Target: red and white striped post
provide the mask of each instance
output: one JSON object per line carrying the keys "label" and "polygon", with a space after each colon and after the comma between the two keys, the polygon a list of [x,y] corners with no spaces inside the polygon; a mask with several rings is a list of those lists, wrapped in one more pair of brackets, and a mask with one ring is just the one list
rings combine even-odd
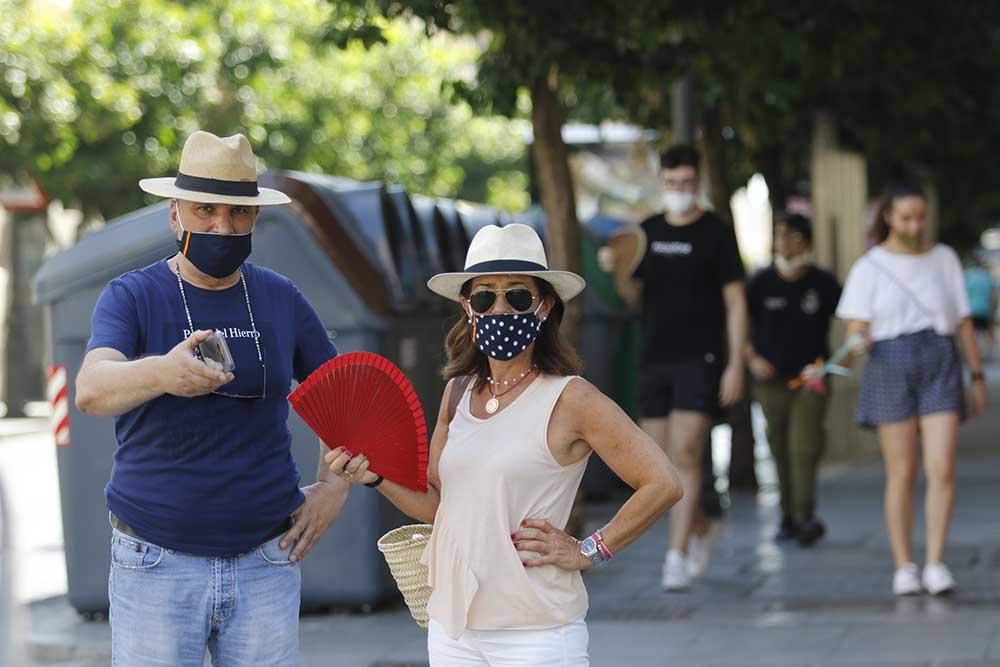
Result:
{"label": "red and white striped post", "polygon": [[51,365],[48,370],[47,393],[51,408],[51,422],[56,446],[65,447],[70,446],[70,430],[68,392],[68,376],[65,365]]}

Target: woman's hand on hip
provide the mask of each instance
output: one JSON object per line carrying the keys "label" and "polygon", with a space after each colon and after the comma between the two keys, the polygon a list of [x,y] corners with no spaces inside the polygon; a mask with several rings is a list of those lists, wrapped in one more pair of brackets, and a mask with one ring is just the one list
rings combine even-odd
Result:
{"label": "woman's hand on hip", "polygon": [[547,520],[535,519],[528,519],[522,522],[520,529],[511,536],[514,545],[518,552],[529,552],[538,556],[523,560],[524,567],[539,567],[549,565],[554,565],[563,569],[573,571],[585,570],[592,566],[592,562],[580,552],[580,545],[578,540],[552,525]]}

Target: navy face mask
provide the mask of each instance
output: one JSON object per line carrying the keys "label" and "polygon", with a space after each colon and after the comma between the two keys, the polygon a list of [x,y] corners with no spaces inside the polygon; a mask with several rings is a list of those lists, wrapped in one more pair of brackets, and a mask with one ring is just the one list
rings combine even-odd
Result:
{"label": "navy face mask", "polygon": [[225,234],[190,232],[184,228],[178,211],[178,221],[183,232],[177,242],[179,251],[201,272],[215,278],[224,278],[236,272],[251,253],[252,247],[252,233],[242,234]]}
{"label": "navy face mask", "polygon": [[474,315],[473,337],[480,351],[499,361],[509,361],[524,351],[533,342],[540,332],[542,324],[538,317],[537,311],[526,313],[478,314]]}

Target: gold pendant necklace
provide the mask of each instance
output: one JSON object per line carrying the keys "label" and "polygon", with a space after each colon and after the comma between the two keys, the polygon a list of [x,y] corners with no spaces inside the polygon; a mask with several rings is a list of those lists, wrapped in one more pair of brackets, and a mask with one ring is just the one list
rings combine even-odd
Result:
{"label": "gold pendant necklace", "polygon": [[503,381],[503,385],[513,385],[501,394],[495,394],[492,386],[501,384],[500,381],[494,381],[488,377],[489,387],[491,398],[486,401],[485,408],[487,413],[491,415],[496,413],[500,406],[499,398],[513,390],[515,385],[534,370],[536,366],[532,365],[528,370],[523,373],[516,379],[512,381]]}

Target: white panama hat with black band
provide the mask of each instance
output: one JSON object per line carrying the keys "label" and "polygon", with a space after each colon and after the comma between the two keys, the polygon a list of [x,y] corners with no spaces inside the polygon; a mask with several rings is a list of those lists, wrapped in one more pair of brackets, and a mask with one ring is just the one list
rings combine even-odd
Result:
{"label": "white panama hat with black band", "polygon": [[549,269],[543,244],[536,232],[529,226],[515,223],[501,227],[492,225],[481,228],[471,242],[467,253],[464,271],[436,274],[427,283],[430,290],[453,301],[459,301],[462,286],[472,278],[489,275],[506,275],[510,274],[533,276],[549,283],[564,303],[579,294],[585,287],[585,280],[575,273]]}
{"label": "white panama hat with black band", "polygon": [[146,192],[162,197],[201,203],[255,206],[284,204],[291,201],[288,196],[277,190],[259,187],[257,180],[256,158],[248,139],[242,134],[221,138],[211,133],[199,130],[191,134],[186,141],[182,150],[177,177],[147,178],[139,181],[140,188]]}

